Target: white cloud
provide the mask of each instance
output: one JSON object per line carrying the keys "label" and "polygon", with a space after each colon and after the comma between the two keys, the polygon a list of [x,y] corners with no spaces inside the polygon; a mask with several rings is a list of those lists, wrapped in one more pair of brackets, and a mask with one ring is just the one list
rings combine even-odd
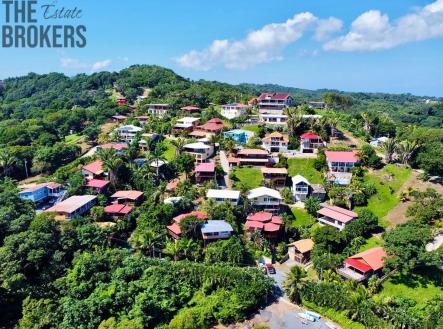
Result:
{"label": "white cloud", "polygon": [[216,40],[208,47],[202,51],[193,50],[175,59],[178,64],[184,67],[196,70],[206,71],[218,66],[223,66],[229,69],[245,69],[255,65],[275,61],[282,60],[281,52],[288,46],[302,37],[305,31],[315,25],[318,20],[313,14],[306,12],[297,14],[283,23],[273,23],[266,25],[260,29],[248,33],[245,38],[238,40]]}
{"label": "white cloud", "polygon": [[428,5],[418,9],[412,13],[401,17],[391,22],[387,14],[383,14],[377,10],[371,10],[364,13],[354,20],[348,33],[326,42],[322,47],[326,50],[351,51],[371,51],[383,49],[389,49],[402,44],[424,40],[440,36],[443,36],[443,0],[438,0]]}
{"label": "white cloud", "polygon": [[76,58],[67,57],[63,55],[60,58],[60,64],[63,68],[71,70],[80,71],[87,71],[94,72],[106,69],[107,68],[112,64],[112,61],[108,59],[91,63],[87,63],[83,62]]}
{"label": "white cloud", "polygon": [[315,31],[315,39],[319,41],[323,41],[329,38],[331,34],[332,34],[341,30],[343,26],[343,22],[341,20],[334,17],[329,17],[328,19],[324,19],[319,21],[317,27]]}

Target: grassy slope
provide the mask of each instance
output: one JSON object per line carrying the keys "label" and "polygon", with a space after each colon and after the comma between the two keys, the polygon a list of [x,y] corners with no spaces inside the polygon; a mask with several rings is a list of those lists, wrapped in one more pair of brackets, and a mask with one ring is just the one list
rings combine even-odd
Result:
{"label": "grassy slope", "polygon": [[310,224],[313,220],[313,219],[304,209],[296,208],[291,208],[291,210],[295,218],[294,222],[293,220],[293,225],[297,227],[298,226],[304,226]]}
{"label": "grassy slope", "polygon": [[323,182],[323,178],[322,173],[318,172],[314,167],[315,159],[288,159],[288,172],[291,177],[295,176],[295,175],[299,174],[306,178],[311,184],[319,184]]}
{"label": "grassy slope", "polygon": [[167,148],[167,149],[163,154],[167,161],[171,161],[175,158],[176,154],[176,150],[175,148],[169,141],[165,140],[164,143]]}
{"label": "grassy slope", "polygon": [[241,184],[245,185],[248,189],[250,189],[258,187],[262,185],[262,182],[263,178],[261,173],[260,170],[254,168],[244,167],[242,168],[238,168],[234,170],[233,171],[238,180],[234,180],[234,187],[238,188]]}
{"label": "grassy slope", "polygon": [[383,240],[380,238],[376,236],[373,236],[369,238],[366,240],[365,246],[364,244],[359,250],[359,252],[362,252],[369,249],[379,246],[383,244]]}
{"label": "grassy slope", "polygon": [[406,277],[402,279],[399,275],[395,275],[384,282],[383,288],[377,297],[388,297],[403,296],[408,297],[414,300],[418,303],[418,307],[426,303],[426,301],[440,294],[443,294],[443,270],[439,270],[436,268],[428,268],[420,273],[414,274],[410,274]]}
{"label": "grassy slope", "polygon": [[241,129],[254,132],[256,136],[258,136],[259,128],[259,126],[257,125],[248,125],[241,128]]}
{"label": "grassy slope", "polygon": [[[402,185],[404,184],[411,174],[411,170],[410,169],[393,165],[387,165],[382,170],[371,173],[365,174],[365,182],[371,183],[375,185],[377,189],[377,193],[369,199],[367,207],[377,216],[381,219],[393,208],[397,205],[400,200],[398,193]],[[385,176],[393,176],[392,180],[387,180]],[[356,210],[360,209],[358,206]]]}

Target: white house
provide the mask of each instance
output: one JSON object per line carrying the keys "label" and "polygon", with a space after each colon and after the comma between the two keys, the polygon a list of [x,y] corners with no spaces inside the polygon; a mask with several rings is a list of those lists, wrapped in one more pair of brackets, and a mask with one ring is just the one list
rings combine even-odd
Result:
{"label": "white house", "polygon": [[292,177],[292,190],[294,197],[296,201],[302,201],[304,202],[307,197],[309,193],[310,184],[307,179],[300,175],[295,175],[297,176]]}
{"label": "white house", "polygon": [[259,123],[262,123],[267,125],[276,126],[286,126],[287,124],[288,116],[280,113],[281,114],[261,114],[260,112],[259,117]]}
{"label": "white house", "polygon": [[148,113],[152,114],[158,117],[163,117],[169,110],[170,109],[169,104],[149,104],[147,109]]}
{"label": "white house", "polygon": [[230,190],[226,190],[208,189],[206,197],[209,199],[213,199],[218,203],[222,203],[226,201],[227,201],[233,205],[238,205],[240,198],[240,191]]}
{"label": "white house", "polygon": [[245,115],[248,108],[248,105],[243,104],[239,103],[234,103],[232,104],[222,105],[221,114],[224,117],[230,119],[236,118]]}
{"label": "white house", "polygon": [[323,207],[317,212],[317,219],[321,225],[328,225],[336,228],[341,231],[344,229],[347,224],[354,220],[358,218],[358,214],[349,210],[339,207],[326,204],[322,204]]}
{"label": "white house", "polygon": [[288,144],[289,140],[288,135],[285,135],[278,132],[274,132],[262,138],[262,142],[263,148],[272,153],[275,152],[279,153],[280,152],[286,152],[288,149]]}
{"label": "white house", "polygon": [[173,127],[173,132],[176,133],[180,133],[184,131],[186,131],[190,132],[199,124],[200,120],[199,118],[189,117],[185,117],[178,119],[176,123]]}
{"label": "white house", "polygon": [[134,140],[135,136],[143,130],[141,127],[139,127],[132,125],[127,125],[116,128],[115,130],[117,133],[120,140],[125,142],[130,143]]}
{"label": "white house", "polygon": [[249,191],[248,198],[253,206],[257,208],[266,209],[279,209],[282,198],[280,193],[276,190],[270,188],[264,187],[259,187]]}
{"label": "white house", "polygon": [[223,220],[209,220],[206,224],[202,224],[201,227],[201,231],[203,240],[209,240],[226,239],[230,237],[233,231],[233,229],[231,225],[227,222]]}
{"label": "white house", "polygon": [[214,152],[214,147],[201,141],[194,143],[192,143],[184,145],[184,152],[194,156],[197,162],[204,162],[212,156]]}

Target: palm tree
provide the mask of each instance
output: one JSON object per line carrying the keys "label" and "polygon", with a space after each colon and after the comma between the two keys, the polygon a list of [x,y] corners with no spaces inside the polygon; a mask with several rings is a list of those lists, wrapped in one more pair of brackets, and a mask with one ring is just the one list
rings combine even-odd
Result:
{"label": "palm tree", "polygon": [[401,163],[408,166],[411,158],[416,151],[419,147],[419,144],[415,141],[410,141],[406,140],[401,142],[398,145],[398,149],[397,149]]}
{"label": "palm tree", "polygon": [[394,155],[398,148],[397,142],[392,138],[388,138],[383,144],[382,142],[381,148],[384,152],[384,158],[386,163],[392,163]]}
{"label": "palm tree", "polygon": [[164,151],[162,147],[160,146],[156,146],[154,150],[149,152],[146,157],[148,161],[147,161],[150,166],[151,163],[155,163],[156,165],[156,174],[157,180],[158,182],[160,169],[159,163],[162,162],[164,163],[166,160],[164,156],[163,155]]}
{"label": "palm tree", "polygon": [[286,110],[286,114],[288,117],[287,122],[288,130],[290,131],[291,135],[294,135],[302,123],[302,113],[295,108],[287,108]]}
{"label": "palm tree", "polygon": [[299,305],[301,301],[300,295],[300,291],[302,287],[302,279],[306,277],[307,275],[306,271],[301,267],[295,266],[290,269],[290,272],[286,275],[286,279],[283,283],[283,287],[288,295],[289,299]]}
{"label": "palm tree", "polygon": [[179,258],[179,256],[182,250],[180,242],[177,240],[173,240],[175,241],[171,241],[167,242],[165,248],[161,251],[164,253],[173,257],[174,262],[176,262]]}
{"label": "palm tree", "polygon": [[130,235],[129,242],[133,248],[141,250],[145,253],[150,253],[152,257],[155,257],[155,249],[159,244],[161,236],[154,231],[150,229],[145,229],[141,230],[136,230]]}
{"label": "palm tree", "polygon": [[331,131],[330,130],[331,137],[334,136],[337,130],[338,125],[339,121],[339,118],[336,116],[332,117],[330,117],[328,121],[330,121],[327,123],[329,123]]}
{"label": "palm tree", "polygon": [[363,121],[363,128],[366,132],[370,132],[372,130],[372,126],[373,120],[369,113],[365,112],[361,112],[360,115]]}
{"label": "palm tree", "polygon": [[187,143],[185,138],[177,138],[176,140],[172,140],[170,141],[173,146],[175,147],[176,151],[176,155],[179,156],[183,153],[184,149],[184,147],[186,144]]}
{"label": "palm tree", "polygon": [[16,163],[18,160],[16,157],[9,152],[5,150],[1,150],[3,151],[0,151],[0,167],[2,167],[4,176],[8,176],[13,167]]}
{"label": "palm tree", "polygon": [[111,149],[101,149],[98,151],[98,155],[108,173],[111,184],[115,186],[115,185],[118,181],[118,172],[120,169],[124,164],[123,160],[119,157],[114,149],[110,148]]}

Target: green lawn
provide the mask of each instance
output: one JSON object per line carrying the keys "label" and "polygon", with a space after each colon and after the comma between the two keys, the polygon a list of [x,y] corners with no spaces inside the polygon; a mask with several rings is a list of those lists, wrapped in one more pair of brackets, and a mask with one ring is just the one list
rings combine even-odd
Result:
{"label": "green lawn", "polygon": [[363,329],[366,327],[359,323],[353,321],[347,318],[343,311],[342,312],[333,310],[334,309],[318,306],[311,302],[303,301],[303,306],[328,318],[337,323],[344,328],[349,329]]}
{"label": "green lawn", "polygon": [[308,158],[310,159],[288,159],[288,172],[291,178],[292,177],[298,174],[304,177],[312,184],[319,184],[323,182],[323,174],[315,169],[314,166],[315,159]]}
{"label": "green lawn", "polygon": [[292,224],[297,227],[300,226],[305,226],[313,222],[313,218],[303,209],[297,208],[293,207],[295,208],[291,208],[291,211],[295,218],[295,219]]}
{"label": "green lawn", "polygon": [[[365,182],[374,184],[377,190],[377,193],[369,199],[367,207],[377,216],[381,219],[393,208],[397,205],[400,200],[398,194],[400,187],[404,184],[411,174],[411,169],[406,168],[393,165],[387,165],[381,170],[371,173],[365,174]],[[388,176],[392,176],[391,180],[386,179]],[[357,207],[357,211],[363,207]]]}
{"label": "green lawn", "polygon": [[366,240],[365,246],[364,244],[359,250],[359,252],[362,252],[369,249],[382,245],[383,243],[382,239],[381,239],[376,236],[373,236],[369,238]]}
{"label": "green lawn", "polygon": [[241,129],[254,132],[257,137],[259,133],[259,125],[246,125],[248,126],[243,126]]}
{"label": "green lawn", "polygon": [[65,137],[65,142],[68,144],[74,144],[79,142],[79,141],[85,136],[76,134],[72,134]]}
{"label": "green lawn", "polygon": [[440,294],[443,294],[443,271],[436,268],[427,268],[418,273],[414,273],[410,274],[406,277],[401,277],[397,275],[392,276],[383,283],[383,287],[381,291],[378,295],[379,298],[384,297],[390,297],[403,296],[408,297],[416,301],[419,306],[425,304],[427,300]]}
{"label": "green lawn", "polygon": [[250,189],[256,188],[262,185],[263,176],[262,175],[260,170],[253,168],[248,167],[245,167],[241,168],[237,168],[232,171],[234,174],[236,178],[232,179],[234,184],[234,188],[238,188],[242,185],[246,186],[249,190]]}
{"label": "green lawn", "polygon": [[163,154],[167,161],[172,161],[176,156],[176,150],[174,146],[167,140],[166,141],[165,139],[164,144],[167,148],[167,149]]}

